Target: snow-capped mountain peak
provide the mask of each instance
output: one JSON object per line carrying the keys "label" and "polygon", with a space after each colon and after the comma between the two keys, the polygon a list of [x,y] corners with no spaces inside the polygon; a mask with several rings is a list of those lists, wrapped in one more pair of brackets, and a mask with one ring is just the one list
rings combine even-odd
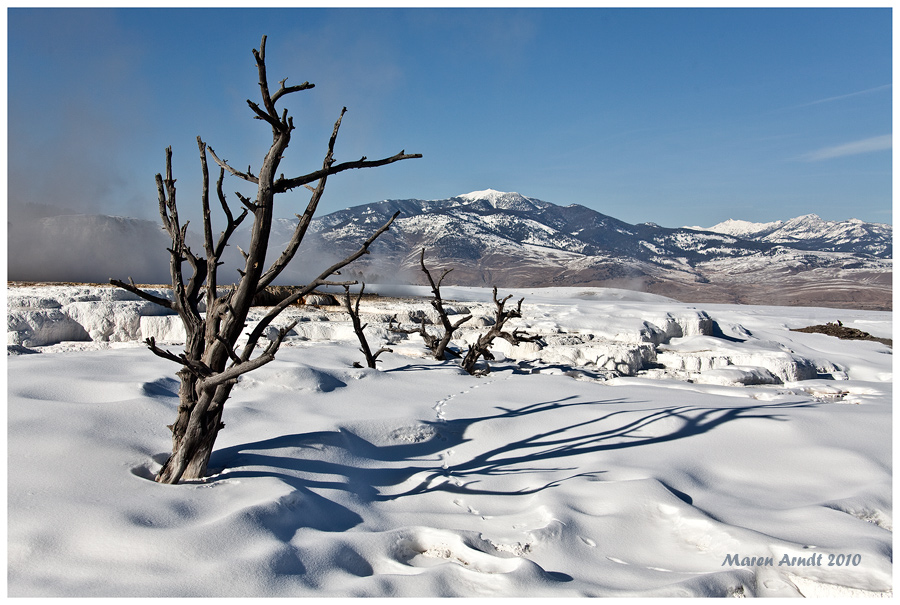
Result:
{"label": "snow-capped mountain peak", "polygon": [[869,223],[856,219],[837,221],[824,220],[816,214],[808,214],[787,220],[761,223],[730,219],[708,228],[690,227],[693,229],[725,234],[744,239],[776,244],[800,244],[809,249],[841,251],[864,252],[881,256],[890,255],[890,246],[892,229],[890,225],[875,223]]}
{"label": "snow-capped mountain peak", "polygon": [[488,188],[487,190],[475,191],[457,196],[455,196],[469,201],[484,200],[495,202],[506,197],[513,196],[520,198],[523,196],[515,192],[503,192]]}
{"label": "snow-capped mountain peak", "polygon": [[776,230],[784,225],[784,221],[779,221],[758,223],[737,219],[729,219],[708,228],[698,227],[689,227],[692,229],[715,232],[730,235],[737,237],[746,238],[760,237],[768,234]]}
{"label": "snow-capped mountain peak", "polygon": [[534,198],[528,198],[516,192],[503,192],[492,189],[488,189],[480,191],[475,191],[455,197],[469,203],[486,202],[492,207],[499,210],[508,210],[531,211],[543,207],[544,203]]}

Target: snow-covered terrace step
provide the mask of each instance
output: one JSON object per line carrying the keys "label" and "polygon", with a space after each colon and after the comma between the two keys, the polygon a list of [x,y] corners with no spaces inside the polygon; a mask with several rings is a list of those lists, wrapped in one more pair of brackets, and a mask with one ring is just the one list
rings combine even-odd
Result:
{"label": "snow-covered terrace step", "polygon": [[739,345],[713,337],[695,336],[676,340],[657,349],[656,362],[671,370],[692,373],[700,373],[716,370],[738,367],[763,368],[783,382],[792,382],[817,378],[818,370],[814,362],[792,352],[784,350],[773,343],[758,341],[748,341]]}
{"label": "snow-covered terrace step", "polygon": [[[512,321],[510,326],[542,337],[542,342],[513,346],[500,338],[494,341],[493,352],[509,359],[584,368],[630,376],[651,368],[664,367],[666,372],[706,380],[743,384],[774,381],[793,382],[846,371],[823,359],[810,360],[775,343],[756,339],[740,326],[725,323],[723,329],[744,343],[709,336],[717,325],[705,311],[673,304],[643,304],[624,300],[584,304],[538,302],[523,305],[524,318]],[[110,288],[54,287],[48,288],[14,288],[10,291],[8,317],[8,344],[29,347],[47,346],[65,341],[138,342],[151,337],[160,342],[178,344],[186,339],[180,319],[169,311],[122,290]],[[387,321],[395,315],[409,329],[425,318],[429,332],[439,333],[437,313],[424,300],[373,301],[364,310],[367,337],[373,345],[403,339],[407,344],[418,337],[405,338],[388,331]],[[286,340],[341,341],[355,344],[356,338],[348,317],[338,306],[320,308],[289,308],[278,322],[278,326],[300,320]],[[482,300],[456,305],[456,313],[471,313],[474,317],[458,331],[452,345],[465,350],[492,322],[494,303]],[[253,328],[266,311],[255,308],[248,317],[246,333]]]}
{"label": "snow-covered terrace step", "polygon": [[83,326],[57,308],[36,308],[34,309],[10,309],[7,314],[7,331],[8,345],[21,345],[27,347],[42,346],[67,341],[90,341],[91,337]]}

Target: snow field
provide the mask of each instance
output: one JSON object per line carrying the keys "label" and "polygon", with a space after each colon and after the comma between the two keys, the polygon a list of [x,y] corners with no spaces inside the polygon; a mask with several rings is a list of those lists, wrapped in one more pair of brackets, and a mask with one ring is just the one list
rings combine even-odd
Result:
{"label": "snow field", "polygon": [[[561,340],[527,355],[554,351],[561,358],[551,363],[506,355],[484,379],[468,376],[453,364],[428,360],[416,339],[401,340],[375,370],[351,367],[360,358],[354,336],[332,312],[308,311],[310,331],[288,338],[274,362],[242,378],[229,402],[207,480],[165,487],[150,480],[165,459],[177,402],[176,365],[154,356],[137,342],[62,342],[33,348],[41,354],[8,356],[9,596],[547,596],[883,596],[891,594],[891,354],[885,345],[792,332],[787,329],[838,319],[879,336],[890,334],[891,314],[817,309],[711,306],[701,309],[660,298],[612,291],[556,289],[513,293],[525,297],[523,325]],[[762,374],[762,364],[680,371],[658,362],[662,353],[697,353],[702,346],[719,355],[806,359],[818,370],[813,379],[746,386],[695,379],[729,371]],[[657,368],[625,373],[566,362],[560,350],[596,347],[598,342],[657,349]],[[476,314],[490,309],[490,290],[450,289],[444,295]],[[774,559],[774,565],[724,564],[728,555]],[[857,566],[828,566],[828,555],[859,554]],[[805,559],[822,554],[822,565],[777,565],[783,556]],[[399,311],[412,314],[428,305],[410,303]],[[391,311],[372,305],[364,311],[374,317]],[[376,325],[372,338],[389,337]]]}

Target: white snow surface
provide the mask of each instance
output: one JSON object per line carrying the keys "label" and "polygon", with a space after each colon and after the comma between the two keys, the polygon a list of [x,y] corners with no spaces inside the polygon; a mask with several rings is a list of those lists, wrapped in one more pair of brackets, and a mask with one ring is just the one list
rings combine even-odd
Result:
{"label": "white snow surface", "polygon": [[[8,341],[13,355],[8,355],[8,596],[125,597],[279,597],[892,596],[891,349],[885,345],[788,330],[836,320],[879,336],[891,337],[892,313],[827,309],[686,304],[647,294],[596,288],[523,289],[499,292],[525,298],[520,329],[543,336],[543,344],[498,347],[487,377],[468,376],[453,362],[428,359],[417,336],[395,342],[376,370],[352,367],[362,356],[349,323],[338,307],[289,309],[300,322],[271,363],[241,378],[228,403],[207,479],[169,486],[151,481],[166,456],[178,401],[177,366],[149,352],[138,340],[152,334],[179,353],[177,318],[143,307],[124,292],[100,288],[41,287],[8,289]],[[385,298],[428,294],[426,288],[366,287],[383,295],[360,305],[375,347],[392,338],[383,323],[395,314],[406,325],[433,313],[426,300]],[[455,345],[462,348],[491,322],[491,290],[448,287],[441,292],[455,314],[472,313],[476,325],[462,332]]]}
{"label": "white snow surface", "polygon": [[890,225],[879,223],[868,223],[853,218],[842,221],[827,221],[814,214],[809,214],[782,221],[756,223],[743,220],[728,219],[709,228],[687,227],[691,229],[697,229],[772,243],[787,243],[806,240],[822,239],[838,244],[845,244],[863,239],[872,232],[889,235],[893,229]]}
{"label": "white snow surface", "polygon": [[689,227],[689,228],[726,234],[741,237],[750,237],[767,235],[784,226],[784,221],[778,221],[758,223],[737,219],[728,219],[711,227]]}
{"label": "white snow surface", "polygon": [[456,196],[461,199],[471,202],[482,200],[489,202],[492,206],[499,209],[518,210],[533,210],[536,204],[546,204],[534,198],[528,198],[516,192],[503,192],[492,189],[486,189],[488,190],[476,191]]}

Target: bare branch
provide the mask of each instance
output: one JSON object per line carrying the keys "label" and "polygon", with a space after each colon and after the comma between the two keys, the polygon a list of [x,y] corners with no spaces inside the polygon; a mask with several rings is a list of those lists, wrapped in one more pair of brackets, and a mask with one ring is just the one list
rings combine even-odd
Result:
{"label": "bare branch", "polygon": [[275,355],[286,335],[299,323],[295,321],[287,327],[280,329],[276,339],[271,342],[260,356],[251,360],[244,360],[238,359],[238,362],[219,374],[213,375],[198,382],[198,388],[206,390],[212,389],[227,382],[235,380],[241,375],[254,370],[274,360]]}
{"label": "bare branch", "polygon": [[364,158],[358,161],[350,162],[334,165],[329,168],[316,171],[303,176],[290,179],[279,179],[274,182],[274,188],[276,192],[284,192],[299,186],[303,186],[309,183],[320,180],[321,178],[336,174],[347,170],[376,167],[382,166],[406,159],[422,158],[422,154],[407,154],[402,151],[399,153],[390,157],[378,160],[367,160]]}
{"label": "bare branch", "polygon": [[187,260],[192,267],[193,273],[185,290],[185,296],[189,302],[192,309],[196,312],[196,306],[199,301],[201,290],[207,276],[207,263],[205,259],[197,258],[188,250]]}
{"label": "bare branch", "polygon": [[247,103],[256,115],[256,118],[268,122],[273,128],[278,129],[283,128],[283,124],[275,117],[273,117],[261,109],[258,104],[255,103],[248,99]]}
{"label": "bare branch", "polygon": [[187,370],[198,377],[209,376],[213,373],[212,369],[201,360],[189,359],[186,354],[176,355],[166,350],[161,349],[156,346],[155,338],[150,337],[144,340],[149,349],[156,355],[162,358],[170,360],[180,364]]}
{"label": "bare branch", "polygon": [[[226,229],[221,234],[216,246],[214,257],[217,264],[231,236],[248,214],[248,209],[244,208],[237,219],[232,219],[232,215],[230,211],[226,210],[227,216],[227,221]],[[217,190],[223,207],[227,209],[224,195],[221,189],[221,178],[217,185]]]}
{"label": "bare branch", "polygon": [[[256,342],[270,323],[276,317],[286,308],[314,290],[314,289],[323,285],[335,285],[335,282],[328,282],[327,278],[336,273],[342,268],[370,251],[369,248],[376,239],[387,230],[399,214],[399,210],[381,227],[367,239],[357,251],[336,263],[324,271],[314,280],[270,309],[266,316],[261,319],[250,335],[241,358],[246,359]],[[339,285],[351,285],[357,282],[338,282]]]}
{"label": "bare branch", "polygon": [[250,201],[247,197],[243,196],[240,192],[235,192],[236,195],[245,207],[249,210],[254,212],[259,209],[259,205]]}
{"label": "bare branch", "polygon": [[505,340],[514,346],[515,346],[524,342],[538,342],[542,339],[540,335],[529,335],[518,331],[518,327],[511,332],[499,332],[496,336]]}
{"label": "bare branch", "polygon": [[316,281],[316,287],[325,286],[346,286],[355,285],[359,283],[359,282],[355,280],[345,281],[341,281],[323,280],[321,279]]}
{"label": "bare branch", "polygon": [[176,200],[175,180],[172,174],[172,147],[167,147],[165,152],[166,158],[166,176],[163,181],[161,175],[157,174],[156,178],[160,196],[160,212],[163,218],[163,222],[173,239],[175,239],[179,228]]}
{"label": "bare branch", "polygon": [[133,281],[129,278],[129,284],[116,279],[110,279],[109,283],[133,293],[148,301],[164,307],[170,309],[172,308],[172,301],[156,296],[136,287]]}
{"label": "bare branch", "polygon": [[[218,261],[221,257],[228,242],[232,234],[245,218],[248,213],[248,209],[244,209],[237,219],[234,218],[226,200],[223,190],[224,168],[220,168],[220,174],[217,183],[217,194],[226,217],[226,229],[221,234],[214,251],[213,259],[209,259],[211,263],[219,264]],[[209,280],[210,285],[214,290],[216,286],[213,280]]]}
{"label": "bare branch", "polygon": [[227,203],[223,188],[225,169],[220,167],[220,173],[217,182],[216,188],[221,207],[226,216],[226,219],[229,224],[234,221],[232,213]]}
{"label": "bare branch", "polygon": [[473,317],[470,313],[461,318],[457,321],[453,323],[451,327],[452,331],[454,331]]}
{"label": "bare branch", "polygon": [[269,91],[267,77],[265,61],[265,46],[267,37],[263,35],[261,41],[259,51],[253,49],[253,54],[256,60],[259,77],[259,85],[264,106],[269,116],[276,122],[272,127],[277,129],[281,126],[277,121],[278,117]]}
{"label": "bare branch", "polygon": [[259,184],[258,178],[248,172],[246,173],[241,172],[233,168],[225,161],[218,158],[212,147],[207,145],[207,149],[217,165],[237,177],[255,184]]}
{"label": "bare branch", "polygon": [[[319,181],[302,216],[298,214],[298,223],[290,240],[279,257],[261,278],[257,291],[261,291],[271,283],[280,274],[295,255],[307,231],[325,188],[327,176],[323,176]],[[333,163],[333,152],[342,119],[347,110],[344,106],[333,128],[333,132],[330,138],[326,154],[323,163],[323,170],[329,168]]]}
{"label": "bare branch", "polygon": [[163,225],[171,237],[175,239],[178,228],[178,224],[177,209],[175,201],[175,181],[172,177],[172,146],[166,148],[165,152],[166,172],[166,177],[164,180],[161,174],[157,174],[155,178],[157,186],[159,202],[159,211]]}
{"label": "bare branch", "polygon": [[444,306],[440,291],[440,286],[446,276],[453,269],[445,269],[436,284],[424,261],[425,248],[420,252],[420,266],[432,288],[433,298],[430,303],[437,313],[444,330],[444,335],[440,339],[425,333],[424,321],[420,332],[428,347],[432,352],[434,358],[440,360],[444,359],[448,350],[453,356],[457,353],[447,349],[454,333],[462,324],[471,319],[472,315],[467,315],[454,323],[450,321],[447,311]]}
{"label": "bare branch", "polygon": [[207,258],[211,260],[214,258],[214,252],[212,231],[211,214],[209,202],[209,174],[206,153],[206,145],[202,140],[200,136],[197,136],[198,149],[200,150],[202,184],[201,199],[201,206],[203,215],[204,241],[204,246]]}
{"label": "bare branch", "polygon": [[167,210],[167,203],[166,190],[162,176],[158,173],[155,177],[158,192],[159,206],[159,212],[164,227],[171,237],[172,229]]}
{"label": "bare branch", "polygon": [[[395,316],[389,321],[389,331],[401,334],[419,334],[424,338],[428,338],[425,327],[425,317],[421,318],[420,326],[415,328],[403,328],[399,321],[397,321]],[[395,327],[392,325],[396,320],[397,326]]]}
{"label": "bare branch", "polygon": [[227,341],[220,335],[216,334],[215,336],[216,340],[220,342],[225,346],[228,353],[230,359],[236,364],[240,364],[241,360],[236,354]]}
{"label": "bare branch", "polygon": [[365,287],[365,283],[363,283],[356,297],[355,302],[351,305],[350,290],[349,285],[344,286],[345,291],[344,304],[345,308],[350,316],[353,327],[361,346],[360,350],[364,355],[369,368],[376,368],[379,355],[385,352],[392,352],[391,348],[383,347],[373,354],[364,333],[364,330],[367,324],[361,324],[359,313],[359,306]]}
{"label": "bare branch", "polygon": [[506,322],[510,319],[522,317],[521,308],[524,298],[520,299],[514,309],[505,309],[505,304],[513,295],[508,295],[502,299],[498,299],[496,285],[493,289],[493,300],[496,306],[495,323],[486,334],[481,335],[476,342],[471,345],[462,363],[462,367],[470,374],[477,375],[484,374],[490,371],[489,368],[477,371],[475,367],[480,357],[490,361],[493,357],[489,349],[493,341],[497,338],[502,338],[514,346],[526,342],[535,342],[540,340],[539,336],[533,336],[524,334],[515,329],[511,332],[504,332],[503,328]]}
{"label": "bare branch", "polygon": [[316,87],[307,81],[299,85],[287,87],[284,85],[287,80],[287,78],[280,81],[280,88],[271,96],[273,105],[284,95],[309,89]]}
{"label": "bare branch", "polygon": [[241,375],[257,369],[274,360],[274,353],[265,352],[256,358],[230,367],[224,371],[207,378],[198,381],[198,389],[205,390],[211,390],[225,383],[235,380]]}

